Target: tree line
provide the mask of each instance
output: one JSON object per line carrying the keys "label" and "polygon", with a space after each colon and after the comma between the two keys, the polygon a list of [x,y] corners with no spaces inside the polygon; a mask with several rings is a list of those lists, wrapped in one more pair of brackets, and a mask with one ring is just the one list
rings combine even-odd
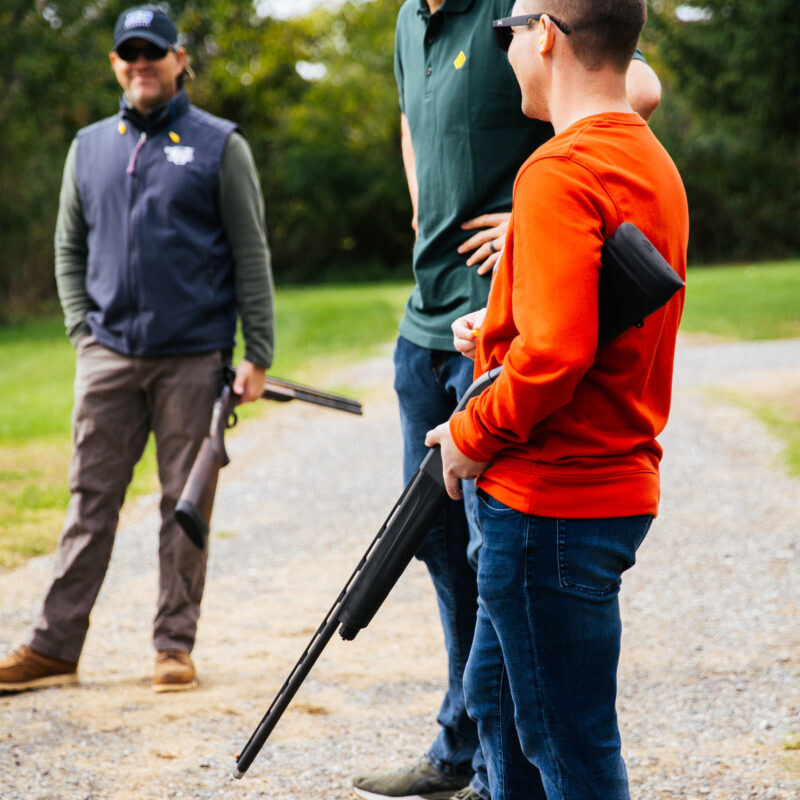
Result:
{"label": "tree line", "polygon": [[[164,6],[176,18],[197,77],[187,86],[193,103],[238,123],[252,148],[261,176],[276,281],[294,283],[410,277],[411,209],[400,156],[398,104],[392,65],[394,26],[401,0],[350,0],[334,11],[320,8],[301,18],[283,20],[260,15],[252,0],[173,0]],[[652,0],[642,46],[663,83],[663,100],[650,123],[680,168],[689,196],[691,219],[690,261],[756,260],[800,254],[800,64],[800,5],[784,0],[709,0],[695,7],[669,0]],[[79,128],[116,112],[120,92],[108,63],[114,21],[131,0],[4,0],[0,16],[0,226],[0,315],[34,313],[54,298],[52,239],[63,165],[69,142]]]}

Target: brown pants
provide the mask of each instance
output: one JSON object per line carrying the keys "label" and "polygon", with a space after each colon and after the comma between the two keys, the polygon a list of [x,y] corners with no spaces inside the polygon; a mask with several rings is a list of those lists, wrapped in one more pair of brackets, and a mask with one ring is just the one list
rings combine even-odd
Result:
{"label": "brown pants", "polygon": [[36,651],[64,661],[78,663],[88,628],[90,613],[107,571],[122,504],[136,463],[140,459],[151,429],[155,436],[159,477],[162,489],[159,543],[160,586],[153,638],[155,649],[192,651],[205,579],[207,548],[201,551],[192,544],[174,519],[174,509],[202,440],[208,431],[222,358],[219,352],[197,355],[132,359],[109,350],[87,335],[78,344],[73,417],[73,453],[69,474],[70,500],[55,559],[53,580],[46,594],[29,643]]}

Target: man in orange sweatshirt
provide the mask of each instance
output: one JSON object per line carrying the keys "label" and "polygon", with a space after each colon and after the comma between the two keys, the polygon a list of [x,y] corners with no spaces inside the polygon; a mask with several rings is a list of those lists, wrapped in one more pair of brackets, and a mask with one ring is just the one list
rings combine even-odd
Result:
{"label": "man in orange sweatshirt", "polygon": [[622,572],[631,567],[658,507],[660,447],[655,439],[666,423],[670,403],[675,341],[683,303],[683,291],[638,327],[598,348],[598,285],[602,244],[624,220],[636,224],[684,278],[689,216],[682,181],[670,157],[625,99],[625,73],[647,15],[643,0],[517,0],[510,18],[495,22],[495,31],[520,84],[524,114],[552,122],[556,135],[524,163],[515,182],[511,222],[477,339],[475,375],[502,364],[499,379],[460,414],[428,433],[427,445],[441,444],[447,493],[458,498],[461,478],[478,478],[477,518],[483,537],[478,566],[479,618],[465,678],[467,709],[477,722],[493,800],[627,800],[629,793],[615,710],[617,670],[621,633],[618,597]]}

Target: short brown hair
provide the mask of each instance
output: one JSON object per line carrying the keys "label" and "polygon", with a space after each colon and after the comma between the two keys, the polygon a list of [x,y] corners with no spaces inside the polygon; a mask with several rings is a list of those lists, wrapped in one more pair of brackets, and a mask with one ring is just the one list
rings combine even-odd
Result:
{"label": "short brown hair", "polygon": [[647,17],[646,0],[526,0],[525,5],[533,12],[547,13],[569,25],[572,31],[567,37],[578,59],[587,69],[594,70],[609,64],[622,71],[626,70],[634,54]]}

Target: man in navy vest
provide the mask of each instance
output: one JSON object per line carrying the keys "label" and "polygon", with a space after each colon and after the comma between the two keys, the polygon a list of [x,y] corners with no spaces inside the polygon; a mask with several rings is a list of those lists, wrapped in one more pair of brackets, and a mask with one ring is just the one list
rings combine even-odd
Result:
{"label": "man in navy vest", "polygon": [[71,145],[65,166],[55,238],[56,278],[69,336],[77,351],[73,429],[74,450],[69,475],[71,497],[55,560],[54,574],[28,642],[0,663],[0,690],[9,691],[75,683],[91,610],[106,573],[125,492],[152,429],[155,436],[162,493],[159,544],[160,585],[152,639],[157,652],[153,688],[159,692],[193,688],[197,683],[191,658],[205,577],[207,551],[195,548],[176,523],[173,511],[209,423],[221,368],[234,346],[237,311],[241,315],[246,349],[233,387],[244,403],[259,398],[273,353],[273,291],[262,196],[251,151],[234,124],[192,107],[182,86],[188,63],[171,18],[156,6],[139,6],[121,13],[115,28],[111,65],[123,92],[119,113],[81,130]]}

